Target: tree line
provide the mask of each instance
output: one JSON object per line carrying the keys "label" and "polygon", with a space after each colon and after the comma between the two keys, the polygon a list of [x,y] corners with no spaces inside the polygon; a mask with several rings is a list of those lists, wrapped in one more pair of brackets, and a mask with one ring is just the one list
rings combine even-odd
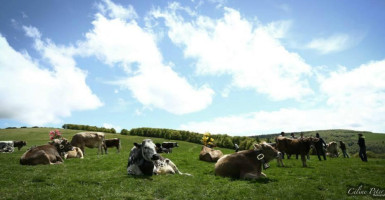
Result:
{"label": "tree line", "polygon": [[65,124],[61,127],[64,129],[82,130],[91,131],[103,132],[107,133],[111,133],[115,134],[116,132],[117,131],[113,128],[108,128],[92,126],[86,125],[70,124]]}
{"label": "tree line", "polygon": [[[179,130],[168,129],[154,128],[147,128],[135,128],[128,131],[127,129],[122,129],[121,134],[126,135],[133,135],[138,136],[151,137],[162,138],[172,140],[180,140],[200,144],[202,144],[202,140],[203,134],[198,133],[189,131]],[[219,147],[234,149],[234,144],[238,144],[240,149],[243,150],[248,149],[252,149],[254,143],[259,143],[260,141],[258,137],[254,138],[242,136],[230,136],[226,134],[219,134],[210,136],[214,139],[214,144]]]}

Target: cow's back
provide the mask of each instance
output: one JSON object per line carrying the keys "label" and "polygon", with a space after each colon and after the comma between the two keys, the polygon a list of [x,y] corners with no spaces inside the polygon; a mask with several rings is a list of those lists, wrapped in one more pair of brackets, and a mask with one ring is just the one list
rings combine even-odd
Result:
{"label": "cow's back", "polygon": [[244,150],[246,151],[241,151],[236,153],[225,155],[220,158],[215,165],[215,174],[220,176],[236,178],[240,178],[242,170],[243,171],[253,171],[257,166],[257,162],[259,162],[255,159],[253,163],[251,160],[253,158],[248,155],[253,153],[253,150]]}
{"label": "cow's back", "polygon": [[25,165],[29,165],[46,164],[50,164],[48,163],[42,163],[41,156],[42,158],[43,154],[48,156],[49,160],[54,163],[55,162],[57,161],[57,157],[61,157],[60,156],[56,148],[52,145],[46,144],[48,145],[36,146],[38,147],[33,147],[25,152],[21,157],[20,160],[20,164]]}
{"label": "cow's back", "polygon": [[104,133],[98,132],[81,132],[74,135],[71,141],[71,145],[79,147],[85,146],[90,148],[99,147],[102,143],[104,139]]}

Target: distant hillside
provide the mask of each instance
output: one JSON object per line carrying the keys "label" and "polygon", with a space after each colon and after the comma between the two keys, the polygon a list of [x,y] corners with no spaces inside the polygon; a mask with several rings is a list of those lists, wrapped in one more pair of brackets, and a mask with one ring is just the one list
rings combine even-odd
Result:
{"label": "distant hillside", "polygon": [[[305,137],[309,137],[311,136],[315,137],[317,131],[320,135],[327,143],[333,141],[342,141],[347,144],[348,152],[352,153],[356,153],[360,150],[357,144],[358,138],[358,134],[361,133],[365,136],[367,151],[371,151],[375,153],[381,153],[381,154],[385,153],[385,134],[381,133],[374,133],[365,131],[361,131],[345,130],[338,129],[334,130],[327,130],[309,131],[303,132]],[[280,135],[280,133],[275,134],[270,134],[254,136],[266,141],[273,141],[276,136]],[[295,136],[299,137],[301,132],[294,132]],[[286,136],[289,137],[291,133],[286,133]]]}

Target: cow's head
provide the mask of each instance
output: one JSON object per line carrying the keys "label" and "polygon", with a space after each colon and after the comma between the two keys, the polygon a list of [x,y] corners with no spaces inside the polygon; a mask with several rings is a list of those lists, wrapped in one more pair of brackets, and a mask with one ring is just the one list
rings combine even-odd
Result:
{"label": "cow's head", "polygon": [[170,174],[175,174],[175,172],[172,165],[173,165],[170,160],[166,158],[167,159],[161,160],[156,161],[156,167],[155,174],[159,175]]}
{"label": "cow's head", "polygon": [[264,142],[259,144],[254,144],[254,149],[257,153],[257,158],[260,160],[264,160],[264,162],[268,162],[271,160],[276,158],[280,158],[281,153],[270,145]]}
{"label": "cow's head", "polygon": [[64,152],[65,152],[69,151],[73,149],[73,146],[69,143],[67,139],[63,138],[64,139],[55,139],[52,141],[48,143],[55,146],[59,153]]}
{"label": "cow's head", "polygon": [[143,140],[141,145],[134,143],[134,144],[137,148],[141,148],[142,152],[142,155],[145,160],[150,161],[154,161],[159,159],[161,157],[157,154],[156,150],[156,146],[151,139],[147,139]]}

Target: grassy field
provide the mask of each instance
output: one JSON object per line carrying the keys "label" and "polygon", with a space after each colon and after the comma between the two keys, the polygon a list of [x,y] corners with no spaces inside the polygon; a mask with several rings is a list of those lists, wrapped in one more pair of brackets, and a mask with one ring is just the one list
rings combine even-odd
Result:
{"label": "grassy field", "polygon": [[[191,173],[192,177],[176,175],[172,175],[145,177],[133,177],[126,174],[127,159],[133,142],[140,142],[145,138],[133,136],[106,134],[107,138],[119,137],[122,141],[122,150],[119,154],[111,148],[108,155],[97,156],[97,149],[86,149],[86,155],[84,159],[67,159],[64,164],[58,165],[20,166],[19,159],[29,146],[46,144],[49,139],[48,132],[54,129],[42,128],[28,128],[26,129],[0,129],[0,140],[26,140],[29,144],[21,150],[11,154],[7,153],[0,154],[0,199],[372,199],[371,195],[351,196],[347,195],[348,189],[360,185],[385,189],[385,159],[369,159],[368,163],[361,162],[359,158],[344,159],[340,158],[330,159],[320,162],[316,157],[312,156],[307,168],[303,168],[300,161],[293,159],[284,161],[287,167],[282,168],[278,167],[275,161],[271,163],[271,167],[265,171],[268,177],[257,181],[240,180],[218,177],[214,175],[214,164],[197,160],[201,146],[196,144],[178,141],[180,147],[174,149],[172,154],[163,155],[173,161],[182,172]],[[71,139],[73,135],[79,131],[60,129],[65,138]],[[225,154],[234,152],[230,149],[221,149]],[[153,138],[154,142],[163,142],[165,139]]]}

